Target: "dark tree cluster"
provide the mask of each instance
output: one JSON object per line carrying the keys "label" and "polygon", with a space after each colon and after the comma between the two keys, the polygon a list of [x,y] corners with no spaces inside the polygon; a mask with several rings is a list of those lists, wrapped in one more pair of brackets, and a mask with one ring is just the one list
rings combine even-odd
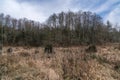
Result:
{"label": "dark tree cluster", "polygon": [[55,13],[48,18],[45,23],[41,23],[26,19],[26,18],[21,19],[17,19],[10,17],[12,16],[2,14],[1,12],[0,17],[0,44],[6,45],[19,46],[43,46],[48,44],[49,43],[53,44],[53,46],[66,46],[77,45],[96,44],[102,44],[108,42],[119,42],[120,40],[120,30],[113,28],[112,24],[109,21],[105,24],[100,16],[94,13],[87,11],[89,12],[84,12],[80,11],[76,12],[69,11],[67,12],[63,12],[56,14]]}

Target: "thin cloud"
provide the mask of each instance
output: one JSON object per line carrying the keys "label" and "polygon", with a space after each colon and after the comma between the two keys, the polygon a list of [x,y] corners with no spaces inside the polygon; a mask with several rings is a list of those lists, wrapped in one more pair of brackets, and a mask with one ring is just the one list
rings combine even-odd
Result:
{"label": "thin cloud", "polygon": [[108,10],[112,10],[115,6],[115,4],[120,2],[119,0],[106,0],[103,4],[99,5],[96,9],[95,7],[93,11],[97,12],[98,13],[104,12],[104,11]]}
{"label": "thin cloud", "polygon": [[120,21],[119,23],[120,19],[120,5],[118,6],[105,17],[105,21],[109,20],[110,21],[115,25],[116,24],[120,25]]}
{"label": "thin cloud", "polygon": [[96,12],[98,14],[102,16],[104,21],[109,20],[113,23],[113,24],[118,23],[120,24],[120,22],[118,22],[118,19],[117,20],[114,18],[118,18],[120,19],[120,15],[118,15],[120,10],[120,5],[119,7],[120,1],[120,0],[1,0],[0,3],[1,4],[0,7],[0,12],[2,13],[9,14],[13,17],[17,18],[21,18],[25,17],[32,20],[43,22],[48,18],[51,14],[56,13],[63,11],[69,11],[67,10],[78,11],[78,10],[89,11]]}
{"label": "thin cloud", "polygon": [[41,22],[45,20],[46,19],[48,18],[46,17],[45,17],[43,13],[42,12],[38,12],[37,8],[33,6],[28,3],[24,2],[26,3],[19,3],[15,0],[3,0],[5,1],[1,4],[3,4],[0,9],[1,12],[6,14],[10,14],[12,16],[17,18],[21,18],[25,17],[32,20],[41,21]]}

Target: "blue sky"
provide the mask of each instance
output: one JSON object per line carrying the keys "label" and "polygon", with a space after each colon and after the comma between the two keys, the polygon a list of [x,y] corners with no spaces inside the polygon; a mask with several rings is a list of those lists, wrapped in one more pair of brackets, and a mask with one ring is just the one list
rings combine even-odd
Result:
{"label": "blue sky", "polygon": [[41,22],[44,22],[50,15],[54,13],[58,13],[62,11],[69,11],[67,10],[76,11],[80,10],[85,11],[91,11],[96,13],[103,17],[104,22],[107,22],[105,21],[110,20],[113,24],[117,24],[120,25],[120,0],[0,0],[0,13],[8,14],[12,16],[13,17],[17,18],[17,19],[25,17],[29,19]]}

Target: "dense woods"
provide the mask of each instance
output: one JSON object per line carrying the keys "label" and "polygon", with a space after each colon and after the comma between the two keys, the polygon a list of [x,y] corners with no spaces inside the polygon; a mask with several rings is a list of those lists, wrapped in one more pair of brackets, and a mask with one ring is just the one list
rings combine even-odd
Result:
{"label": "dense woods", "polygon": [[[57,14],[55,13],[48,18],[45,23],[41,23],[26,19],[26,18],[21,19],[17,19],[13,18],[9,15],[4,15],[2,12],[0,15],[0,43],[3,43],[3,45],[23,46],[42,46],[48,44],[52,44],[55,46],[64,46],[79,45],[98,44],[102,44],[108,42],[119,42],[120,40],[120,30],[116,29],[118,28],[113,28],[113,25],[108,20],[107,23],[103,23],[103,22],[102,18],[98,15],[94,13],[88,11],[88,12],[79,11],[77,12],[67,11],[69,12],[62,12]],[[117,24],[116,27],[118,27]]]}

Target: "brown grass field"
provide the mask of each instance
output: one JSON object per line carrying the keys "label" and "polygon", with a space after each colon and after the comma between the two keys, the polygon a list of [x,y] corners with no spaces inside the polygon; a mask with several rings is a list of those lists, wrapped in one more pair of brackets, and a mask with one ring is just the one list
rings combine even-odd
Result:
{"label": "brown grass field", "polygon": [[[86,53],[85,50],[88,47],[86,46],[81,46],[65,48],[60,47],[58,48],[54,48],[54,53],[56,54],[50,54],[44,53],[44,49],[41,47],[36,47],[38,48],[32,47],[13,47],[11,46],[3,47],[2,55],[0,55],[0,80],[120,80],[120,50],[118,47],[120,46],[117,44],[108,44],[110,45],[97,46],[97,52],[95,53]],[[13,52],[8,54],[7,49],[11,47],[13,50]]]}

